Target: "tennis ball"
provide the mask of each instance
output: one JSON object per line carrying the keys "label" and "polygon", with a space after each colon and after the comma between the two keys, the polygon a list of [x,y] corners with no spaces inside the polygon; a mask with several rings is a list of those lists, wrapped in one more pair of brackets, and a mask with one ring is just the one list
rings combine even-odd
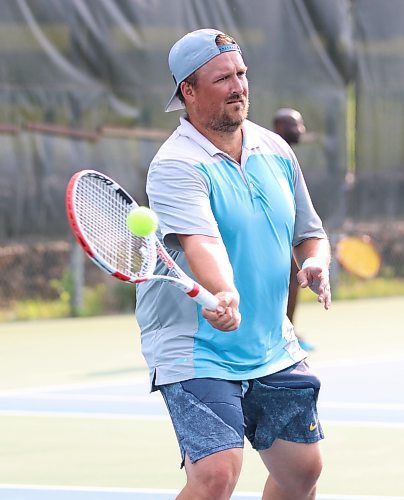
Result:
{"label": "tennis ball", "polygon": [[156,231],[158,226],[158,219],[156,214],[149,208],[142,206],[134,209],[128,213],[126,221],[128,229],[132,232],[135,236],[144,237],[148,236]]}

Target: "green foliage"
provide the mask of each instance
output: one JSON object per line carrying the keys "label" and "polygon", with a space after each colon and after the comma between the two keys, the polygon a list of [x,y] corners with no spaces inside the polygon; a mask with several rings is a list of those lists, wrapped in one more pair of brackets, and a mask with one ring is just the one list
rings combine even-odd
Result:
{"label": "green foliage", "polygon": [[59,302],[65,305],[70,309],[70,304],[73,287],[73,280],[71,272],[64,272],[61,279],[54,279],[50,280],[50,287],[58,294],[59,298],[58,302]]}
{"label": "green foliage", "polygon": [[[332,288],[332,296],[333,300],[345,300],[382,297],[404,296],[404,278],[390,277],[385,275],[369,280],[365,280],[354,277],[346,273],[341,273],[338,281]],[[308,302],[317,300],[315,295],[310,289],[302,289],[299,298],[300,302]]]}
{"label": "green foliage", "polygon": [[351,278],[352,279],[345,279],[338,284],[334,291],[334,300],[340,300],[383,297],[404,295],[404,279],[379,277],[368,281]]}
{"label": "green foliage", "polygon": [[84,317],[100,316],[106,314],[128,312],[134,309],[134,287],[112,279],[105,283],[100,283],[94,286],[84,288],[82,303],[77,309],[73,308],[72,301],[74,285],[71,273],[65,272],[61,279],[54,279],[50,281],[50,286],[56,293],[57,298],[52,300],[38,299],[25,299],[12,302],[0,309],[0,321],[19,320],[31,320],[57,318],[73,316]]}
{"label": "green foliage", "polygon": [[106,292],[106,288],[104,284],[100,284],[92,288],[87,287],[84,289],[83,300],[83,304],[77,313],[79,317],[96,316],[101,315],[105,313]]}
{"label": "green foliage", "polygon": [[15,320],[28,320],[47,319],[65,317],[69,316],[70,307],[65,301],[60,300],[50,301],[30,299],[28,300],[16,301],[11,304],[5,309],[0,311],[0,321]]}
{"label": "green foliage", "polygon": [[[128,312],[134,310],[135,292],[133,286],[112,279],[94,286],[84,288],[82,304],[75,312],[72,308],[73,281],[70,273],[65,273],[60,280],[52,280],[50,284],[57,294],[57,299],[52,300],[36,299],[27,299],[13,302],[0,309],[0,321],[19,320],[31,320],[57,318],[73,316],[84,317],[89,317]],[[356,278],[346,273],[341,273],[337,282],[333,287],[333,300],[347,300],[377,297],[404,296],[404,278],[393,277],[385,268],[383,275],[371,280],[364,280]],[[300,290],[299,302],[309,302],[317,300],[315,294],[308,289]]]}

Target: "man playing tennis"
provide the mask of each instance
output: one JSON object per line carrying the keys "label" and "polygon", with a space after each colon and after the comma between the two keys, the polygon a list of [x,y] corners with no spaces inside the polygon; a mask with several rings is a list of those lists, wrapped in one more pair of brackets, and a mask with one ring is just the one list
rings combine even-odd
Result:
{"label": "man playing tennis", "polygon": [[169,66],[177,86],[166,110],[186,109],[177,129],[163,145],[150,165],[147,188],[151,208],[158,213],[162,238],[179,265],[221,300],[216,312],[203,309],[173,287],[157,281],[140,284],[137,291],[137,317],[142,333],[142,349],[149,366],[152,388],[161,390],[174,426],[187,476],[187,482],[177,498],[191,500],[226,500],[230,498],[240,474],[245,435],[259,453],[270,474],[264,488],[263,499],[314,499],[317,479],[323,466],[318,442],[323,436],[317,415],[316,404],[320,383],[304,361],[307,354],[301,349],[286,314],[292,248],[300,269],[298,279],[302,287],[310,286],[327,310],[331,303],[328,275],[330,257],[328,240],[310,200],[298,163],[291,149],[276,135],[248,121],[248,80],[240,48],[232,38],[216,30],[204,29],[189,33],[179,40],[170,51]]}

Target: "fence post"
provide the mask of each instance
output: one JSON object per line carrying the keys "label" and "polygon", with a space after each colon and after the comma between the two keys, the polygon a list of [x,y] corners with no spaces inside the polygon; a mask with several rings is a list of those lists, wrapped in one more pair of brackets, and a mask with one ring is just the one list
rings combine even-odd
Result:
{"label": "fence post", "polygon": [[74,241],[72,245],[71,254],[71,266],[72,284],[72,288],[70,302],[70,312],[71,316],[78,316],[83,304],[84,276],[85,271],[84,268],[84,253],[79,245]]}

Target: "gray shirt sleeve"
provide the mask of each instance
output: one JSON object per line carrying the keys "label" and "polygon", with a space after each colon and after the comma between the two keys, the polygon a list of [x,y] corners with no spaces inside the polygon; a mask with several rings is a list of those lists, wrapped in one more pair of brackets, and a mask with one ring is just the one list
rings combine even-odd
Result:
{"label": "gray shirt sleeve", "polygon": [[196,169],[189,163],[179,160],[155,158],[149,169],[146,189],[149,199],[150,206],[158,215],[161,234],[163,242],[170,248],[177,250],[182,250],[176,234],[199,234],[216,237],[220,236],[216,221],[210,207],[208,180]]}
{"label": "gray shirt sleeve", "polygon": [[271,143],[271,147],[275,153],[291,161],[293,172],[293,181],[295,193],[295,203],[296,211],[294,231],[292,245],[296,246],[306,239],[314,238],[323,239],[328,238],[323,228],[322,222],[313,205],[305,182],[303,174],[298,161],[292,149],[281,136],[272,132],[268,131],[268,136]]}
{"label": "gray shirt sleeve", "polygon": [[323,228],[322,222],[315,209],[312,202],[300,167],[296,158],[292,152],[292,157],[295,174],[294,182],[295,190],[296,215],[294,233],[292,245],[296,246],[306,239],[314,238],[323,239],[328,238]]}

